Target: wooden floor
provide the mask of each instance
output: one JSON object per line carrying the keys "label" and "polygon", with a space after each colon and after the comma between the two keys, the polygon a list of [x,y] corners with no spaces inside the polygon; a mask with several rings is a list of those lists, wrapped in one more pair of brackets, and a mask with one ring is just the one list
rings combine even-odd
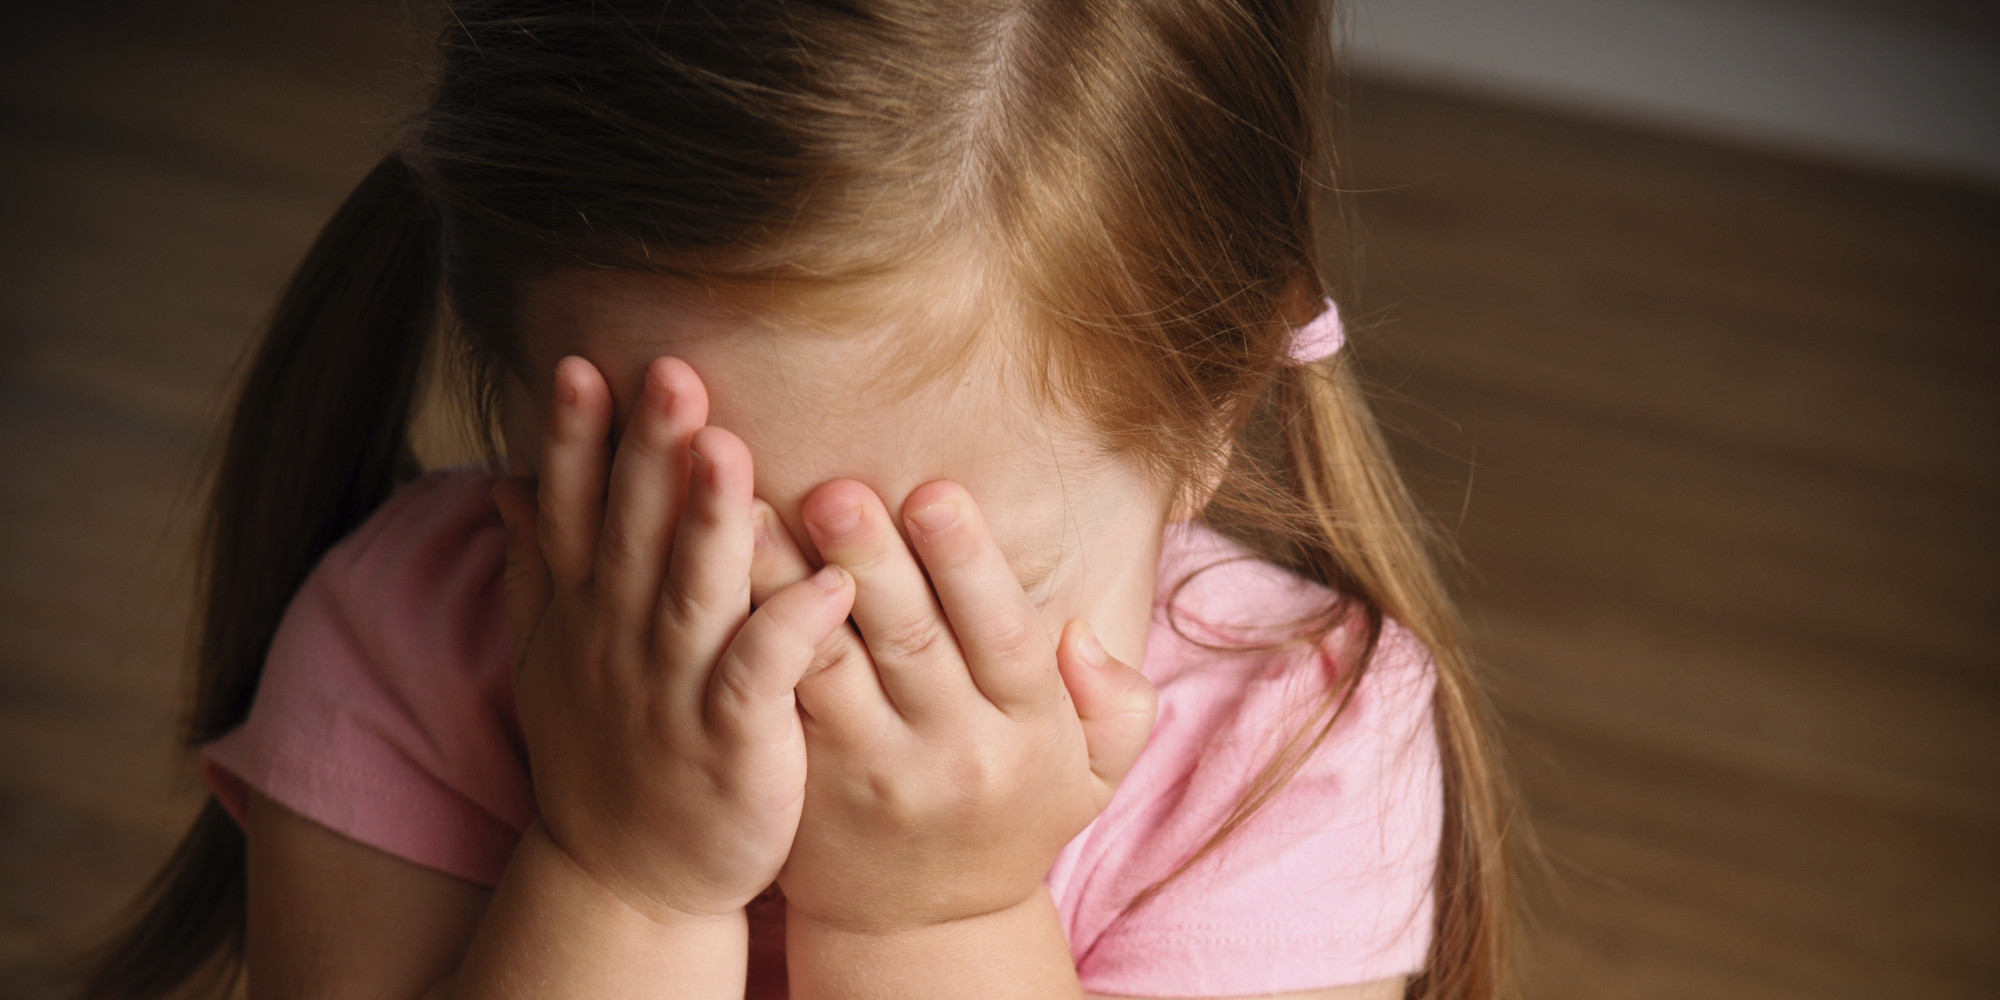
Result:
{"label": "wooden floor", "polygon": [[[1458,531],[1472,567],[1464,589],[1551,867],[1533,891],[1530,996],[1556,998],[1936,998],[2000,996],[2000,557],[2000,194],[1853,173],[1379,85],[1357,85],[1345,158],[1360,235],[1356,345],[1395,394],[1386,406],[1429,501]],[[0,47],[0,998],[58,996],[47,959],[102,920],[154,866],[197,800],[193,773],[170,754],[182,656],[191,514],[209,431],[247,339],[317,225],[373,160],[388,114],[414,78],[396,6],[129,2],[107,14],[29,14]]]}

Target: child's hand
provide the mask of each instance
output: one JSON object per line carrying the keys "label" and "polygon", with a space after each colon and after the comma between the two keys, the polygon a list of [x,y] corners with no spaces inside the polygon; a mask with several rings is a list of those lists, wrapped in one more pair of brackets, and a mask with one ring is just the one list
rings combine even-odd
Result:
{"label": "child's hand", "polygon": [[564,853],[629,904],[661,922],[731,916],[774,880],[791,847],[802,806],[807,752],[792,690],[822,641],[840,627],[851,608],[853,581],[835,568],[785,586],[750,612],[749,572],[753,555],[752,468],[748,450],[736,436],[706,423],[706,392],[692,369],[670,358],[654,361],[613,460],[606,455],[613,405],[603,378],[589,362],[570,357],[560,364],[545,429],[538,490],[525,479],[505,480],[494,492],[509,528],[507,591],[517,650],[517,700],[543,826]]}
{"label": "child's hand", "polygon": [[[815,920],[846,929],[879,932],[918,927],[1001,910],[1023,902],[1038,889],[1059,850],[1100,812],[1151,733],[1155,693],[1139,672],[1108,658],[1083,622],[1073,622],[1053,645],[968,493],[950,482],[929,483],[912,493],[903,507],[916,555],[906,547],[878,496],[858,482],[824,484],[806,500],[803,517],[825,562],[847,568],[858,584],[852,615],[866,646],[843,629],[820,650],[826,666],[799,684],[810,761],[804,817],[780,882],[790,906]],[[752,576],[759,595],[806,573],[806,565],[781,527],[771,526]]]}

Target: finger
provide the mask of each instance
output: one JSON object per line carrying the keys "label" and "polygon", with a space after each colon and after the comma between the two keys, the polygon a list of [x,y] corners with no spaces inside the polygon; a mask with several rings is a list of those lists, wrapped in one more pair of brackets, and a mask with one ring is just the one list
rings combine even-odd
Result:
{"label": "finger", "polygon": [[[812,721],[840,733],[875,732],[897,716],[877,677],[858,633],[843,624],[821,642],[815,662],[796,688],[800,706]],[[777,592],[808,577],[813,571],[775,511],[761,499],[753,502],[755,551],[751,574],[751,595],[753,606],[761,607]]]}
{"label": "finger", "polygon": [[760,605],[781,589],[807,577],[813,571],[774,509],[761,498],[752,498],[753,557],[750,575],[752,605]]}
{"label": "finger", "polygon": [[853,579],[837,566],[830,566],[779,591],[745,622],[719,660],[708,680],[704,720],[726,736],[750,742],[775,741],[784,738],[798,722],[793,691],[816,657],[819,645],[840,628],[851,608],[854,592]]}
{"label": "finger", "polygon": [[997,707],[1010,714],[1038,711],[1057,703],[1062,684],[1055,667],[1052,644],[1038,613],[993,539],[974,500],[961,486],[940,480],[920,486],[904,501],[903,510],[909,536],[979,690]]}
{"label": "finger", "polygon": [[1109,656],[1086,622],[1077,619],[1068,624],[1058,645],[1057,662],[1084,732],[1091,770],[1097,782],[1098,804],[1101,809],[1129,770],[1149,738],[1157,711],[1157,690],[1140,672]]}
{"label": "finger", "polygon": [[511,632],[516,670],[523,661],[528,640],[551,599],[552,587],[548,568],[537,539],[535,482],[523,477],[505,477],[496,481],[491,493],[506,529],[504,576],[507,614]]}
{"label": "finger", "polygon": [[924,575],[874,491],[854,480],[837,480],[818,487],[806,499],[801,512],[823,561],[839,564],[855,577],[857,592],[852,615],[890,701],[906,720],[944,717],[972,699],[985,700],[967,673],[955,640]]}
{"label": "finger", "polygon": [[749,577],[753,554],[752,495],[754,473],[749,449],[733,434],[719,427],[702,427],[689,440],[690,471],[685,500],[675,531],[665,585],[659,595],[660,635],[671,636],[671,654],[686,663],[712,664],[750,612]]}
{"label": "finger", "polygon": [[608,444],[613,410],[611,395],[599,371],[585,359],[570,356],[557,363],[549,411],[544,423],[537,509],[538,535],[555,586],[576,590],[590,580],[603,511]]}
{"label": "finger", "polygon": [[647,365],[644,387],[628,421],[612,464],[603,524],[596,550],[595,593],[617,620],[651,622],[668,560],[668,547],[685,500],[689,466],[688,445],[694,432],[707,420],[707,399],[704,387],[692,369],[678,359],[660,358]]}

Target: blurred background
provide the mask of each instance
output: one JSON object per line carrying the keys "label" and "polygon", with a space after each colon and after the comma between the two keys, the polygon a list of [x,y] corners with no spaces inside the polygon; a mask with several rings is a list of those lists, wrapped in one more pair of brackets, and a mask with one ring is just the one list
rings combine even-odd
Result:
{"label": "blurred background", "polygon": [[[1356,229],[1343,276],[1357,356],[1383,388],[1382,408],[1423,494],[1466,552],[1463,595],[1548,863],[1528,881],[1530,998],[1963,998],[2000,996],[2000,380],[2000,5],[1937,0],[1371,0],[1349,9],[1344,182]],[[0,998],[61,996],[51,959],[101,925],[152,872],[199,803],[199,781],[175,748],[195,517],[216,423],[260,321],[317,228],[382,151],[394,115],[420,92],[422,42],[400,2],[127,1],[16,6],[0,44]]]}

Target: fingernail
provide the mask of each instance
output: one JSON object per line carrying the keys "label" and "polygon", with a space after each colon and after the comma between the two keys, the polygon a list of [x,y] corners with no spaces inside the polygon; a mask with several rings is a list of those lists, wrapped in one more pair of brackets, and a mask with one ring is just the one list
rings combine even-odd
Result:
{"label": "fingernail", "polygon": [[752,519],[753,539],[753,550],[761,550],[767,545],[770,537],[770,530],[768,519],[763,516],[757,516]]}
{"label": "fingernail", "polygon": [[910,519],[922,529],[933,532],[943,530],[954,523],[958,515],[958,504],[948,501],[928,505],[909,514]]}
{"label": "fingernail", "polygon": [[1094,667],[1101,666],[1107,658],[1107,653],[1087,623],[1081,627],[1081,633],[1076,643],[1076,650],[1088,666]]}
{"label": "fingernail", "polygon": [[823,534],[830,538],[841,538],[851,534],[859,527],[861,520],[861,511],[859,507],[853,507],[819,520],[817,525]]}
{"label": "fingernail", "polygon": [[693,475],[695,479],[704,485],[713,485],[715,478],[715,465],[712,459],[690,445],[689,451]]}
{"label": "fingernail", "polygon": [[838,591],[844,586],[846,574],[840,567],[834,564],[828,564],[815,573],[811,578],[814,584],[824,591],[830,593]]}

